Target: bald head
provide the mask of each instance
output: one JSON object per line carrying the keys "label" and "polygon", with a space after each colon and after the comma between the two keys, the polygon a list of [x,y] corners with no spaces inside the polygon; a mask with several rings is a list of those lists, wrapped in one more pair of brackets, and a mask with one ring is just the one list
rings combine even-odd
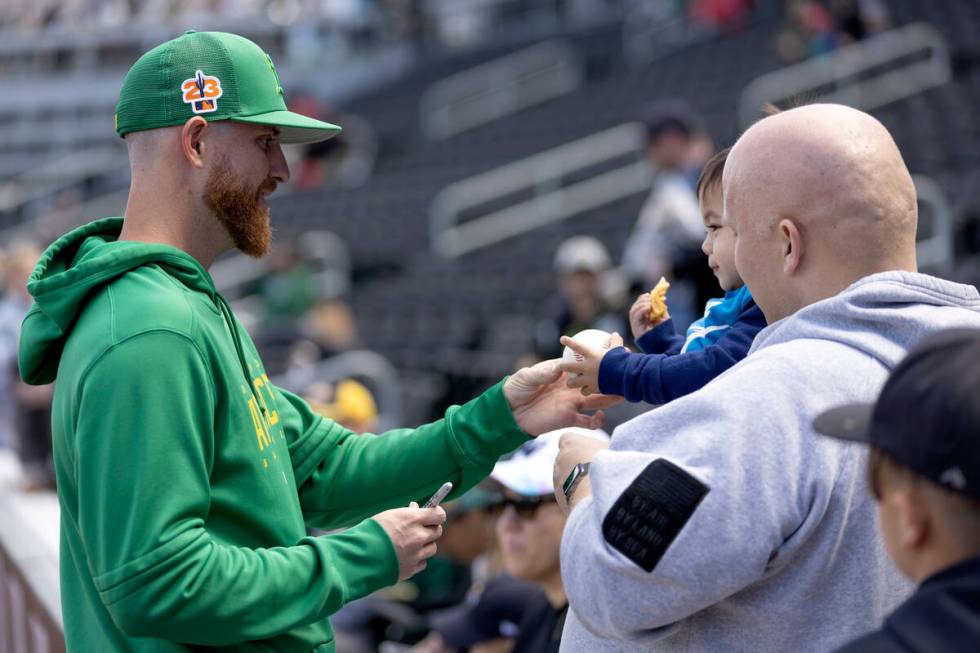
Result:
{"label": "bald head", "polygon": [[746,131],[733,148],[726,164],[723,181],[725,220],[736,232],[735,264],[770,322],[836,293],[867,274],[894,269],[915,270],[916,189],[896,145],[883,125],[868,114],[841,105],[819,104],[794,109],[765,118]]}

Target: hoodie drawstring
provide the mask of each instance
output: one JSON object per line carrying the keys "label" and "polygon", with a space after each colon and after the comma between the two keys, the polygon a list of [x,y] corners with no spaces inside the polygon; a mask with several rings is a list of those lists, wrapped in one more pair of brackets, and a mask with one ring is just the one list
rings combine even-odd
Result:
{"label": "hoodie drawstring", "polygon": [[214,295],[218,307],[231,333],[239,363],[250,392],[255,401],[255,405],[261,412],[264,418],[267,418],[265,405],[258,396],[254,386],[247,362],[245,359],[244,351],[233,314],[229,304],[220,293],[215,292]]}

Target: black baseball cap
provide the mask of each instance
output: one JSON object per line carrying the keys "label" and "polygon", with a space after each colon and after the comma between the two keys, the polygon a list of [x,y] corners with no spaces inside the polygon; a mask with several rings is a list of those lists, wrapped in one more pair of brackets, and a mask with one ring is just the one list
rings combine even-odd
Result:
{"label": "black baseball cap", "polygon": [[440,635],[448,646],[457,650],[465,650],[477,644],[504,637],[512,638],[517,636],[518,629],[528,606],[534,603],[528,599],[542,592],[536,585],[502,573],[488,581],[482,593],[475,600],[433,614],[430,618],[430,627]]}
{"label": "black baseball cap", "polygon": [[870,444],[906,467],[940,485],[975,499],[980,499],[980,329],[954,329],[935,334],[914,347],[893,371],[883,388],[877,402],[843,405],[820,414],[813,422],[815,430],[827,436]]}

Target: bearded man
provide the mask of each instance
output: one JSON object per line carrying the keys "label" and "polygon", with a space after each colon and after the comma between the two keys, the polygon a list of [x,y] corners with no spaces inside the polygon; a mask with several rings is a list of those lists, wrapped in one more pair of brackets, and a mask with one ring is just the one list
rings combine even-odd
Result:
{"label": "bearded man", "polygon": [[[597,426],[606,397],[590,400],[565,387],[556,360],[520,371],[434,424],[363,438],[314,413],[302,399],[272,386],[250,338],[214,286],[207,269],[220,253],[236,248],[257,258],[267,252],[272,234],[266,197],[290,176],[280,143],[316,142],[337,134],[338,127],[287,111],[280,82],[269,56],[247,39],[224,33],[190,32],[146,52],[126,75],[117,107],[116,128],[129,147],[133,176],[125,216],[95,221],[60,238],[44,253],[27,286],[36,302],[24,322],[19,364],[24,381],[39,384],[57,381],[53,407],[54,454],[61,509],[61,597],[68,651],[166,652],[195,650],[328,652],[335,649],[328,617],[344,604],[420,571],[434,552],[446,513],[440,508],[420,509],[416,503],[450,480],[461,493],[489,474],[498,458],[537,434],[570,425]],[[306,526],[347,529],[326,537],[306,537]]]}

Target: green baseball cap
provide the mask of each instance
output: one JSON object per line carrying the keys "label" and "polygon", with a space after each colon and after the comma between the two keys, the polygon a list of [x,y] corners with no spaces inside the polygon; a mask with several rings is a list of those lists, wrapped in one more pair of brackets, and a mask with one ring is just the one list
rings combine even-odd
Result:
{"label": "green baseball cap", "polygon": [[189,31],[181,36],[157,46],[139,58],[124,79],[115,115],[116,131],[121,136],[134,132],[182,124],[197,114],[208,121],[229,120],[278,126],[282,143],[310,143],[330,139],[342,130],[338,126],[289,111],[286,106],[281,83],[270,56],[250,40],[231,33]]}

